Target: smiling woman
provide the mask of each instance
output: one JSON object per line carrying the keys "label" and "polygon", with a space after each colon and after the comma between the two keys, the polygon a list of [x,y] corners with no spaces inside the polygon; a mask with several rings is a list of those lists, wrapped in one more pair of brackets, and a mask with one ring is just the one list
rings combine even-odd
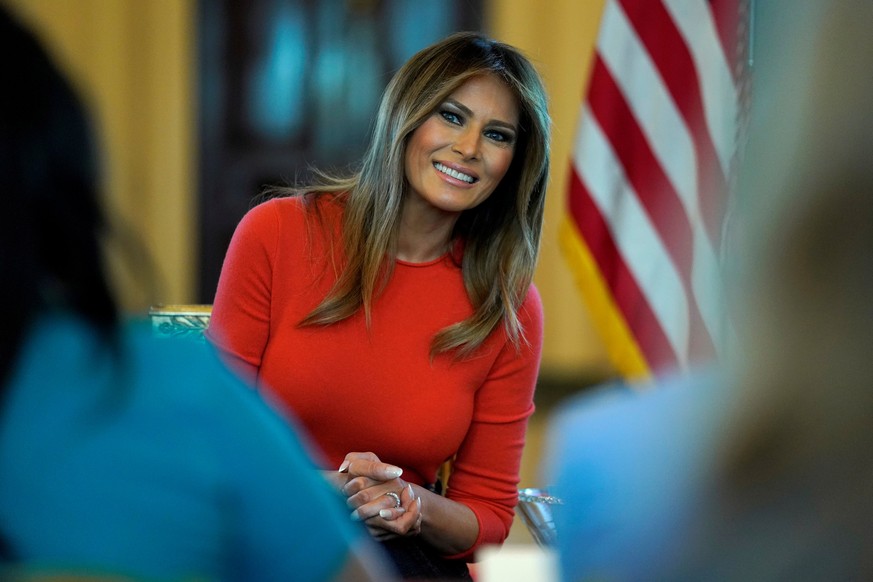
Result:
{"label": "smiling woman", "polygon": [[[531,415],[542,346],[542,305],[531,281],[539,250],[549,158],[549,120],[543,83],[529,61],[514,48],[473,33],[459,33],[417,53],[396,73],[383,95],[370,144],[358,172],[350,176],[321,175],[321,183],[268,190],[271,199],[251,210],[239,224],[224,262],[208,336],[238,368],[283,402],[301,421],[319,446],[326,477],[346,498],[352,516],[386,547],[404,577],[470,578],[466,564],[482,544],[499,544],[505,539],[513,519],[527,419]],[[447,484],[437,483],[437,470],[449,459],[454,467]]]}

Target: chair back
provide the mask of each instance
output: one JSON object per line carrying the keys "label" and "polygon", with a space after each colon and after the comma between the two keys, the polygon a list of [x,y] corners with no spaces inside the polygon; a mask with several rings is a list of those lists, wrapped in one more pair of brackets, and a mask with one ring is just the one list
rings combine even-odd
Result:
{"label": "chair back", "polygon": [[208,327],[211,315],[212,305],[206,304],[195,305],[191,304],[181,304],[179,305],[156,305],[149,308],[149,316],[154,333],[159,337],[172,337],[176,338],[183,337],[203,341],[203,334]]}

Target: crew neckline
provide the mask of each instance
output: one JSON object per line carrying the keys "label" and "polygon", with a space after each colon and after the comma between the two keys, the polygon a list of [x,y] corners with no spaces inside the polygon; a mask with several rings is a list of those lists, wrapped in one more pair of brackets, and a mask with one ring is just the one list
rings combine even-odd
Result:
{"label": "crew neckline", "polygon": [[434,259],[428,261],[422,262],[413,262],[395,258],[395,263],[398,265],[417,268],[433,266],[445,260],[451,253],[448,252],[441,255]]}

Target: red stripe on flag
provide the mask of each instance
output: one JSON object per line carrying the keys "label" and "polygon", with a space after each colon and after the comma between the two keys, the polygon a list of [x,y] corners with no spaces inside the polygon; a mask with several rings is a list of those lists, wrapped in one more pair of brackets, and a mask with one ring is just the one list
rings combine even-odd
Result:
{"label": "red stripe on flag", "polygon": [[608,225],[573,167],[571,165],[569,207],[571,217],[598,265],[602,276],[613,295],[615,302],[626,321],[651,369],[673,368],[678,365],[678,359],[659,321],[633,275],[628,268],[616,246]]}
{"label": "red stripe on flag", "polygon": [[709,0],[709,7],[714,19],[720,42],[728,63],[734,63],[738,66],[730,66],[730,71],[736,84],[742,73],[739,57],[740,49],[738,45],[738,32],[740,28],[740,9],[745,0]]}
{"label": "red stripe on flag", "polygon": [[621,4],[628,18],[655,64],[673,100],[686,122],[695,147],[698,184],[698,200],[705,229],[713,247],[716,251],[720,248],[721,225],[726,189],[726,180],[721,168],[715,146],[707,128],[699,77],[691,54],[679,30],[662,3],[649,0],[621,0]]}
{"label": "red stripe on flag", "polygon": [[714,347],[702,319],[691,282],[691,272],[693,264],[693,235],[688,217],[675,190],[663,170],[638,124],[619,87],[598,54],[595,59],[588,101],[592,114],[596,117],[622,165],[624,172],[662,241],[678,273],[686,294],[688,309],[690,354],[697,356],[709,356],[714,354]]}

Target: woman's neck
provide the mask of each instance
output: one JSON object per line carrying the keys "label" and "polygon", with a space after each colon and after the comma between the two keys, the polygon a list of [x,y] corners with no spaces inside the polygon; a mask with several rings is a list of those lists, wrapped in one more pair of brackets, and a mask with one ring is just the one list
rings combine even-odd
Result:
{"label": "woman's neck", "polygon": [[431,207],[427,209],[419,209],[413,208],[409,205],[404,205],[398,237],[397,246],[397,258],[406,262],[417,263],[429,262],[440,257],[449,251],[451,235],[456,221],[459,215],[437,211]]}

